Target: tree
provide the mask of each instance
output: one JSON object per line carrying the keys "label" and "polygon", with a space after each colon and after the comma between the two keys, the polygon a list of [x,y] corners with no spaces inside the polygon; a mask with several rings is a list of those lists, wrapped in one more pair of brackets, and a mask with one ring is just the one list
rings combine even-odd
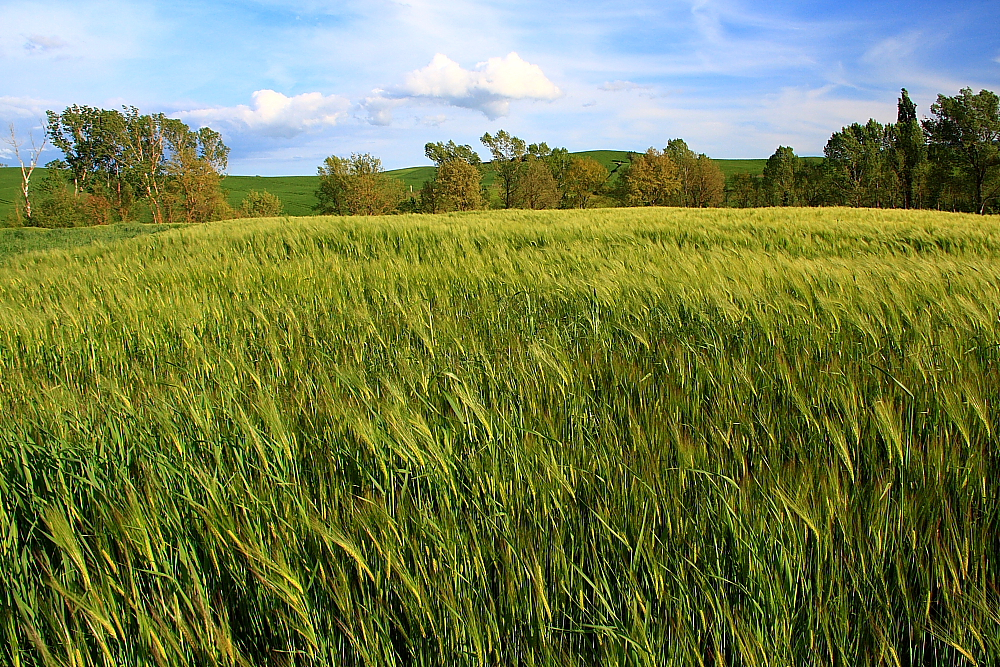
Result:
{"label": "tree", "polygon": [[791,147],[781,146],[768,158],[763,171],[762,184],[762,204],[769,206],[790,206],[795,204],[795,173],[799,160]]}
{"label": "tree", "polygon": [[314,208],[321,214],[345,215],[349,214],[347,201],[348,197],[348,184],[351,176],[349,160],[338,156],[328,156],[318,169],[319,185],[316,194],[318,202]]}
{"label": "tree", "polygon": [[229,153],[219,133],[206,127],[193,131],[180,120],[167,118],[162,114],[142,115],[137,108],[126,106],[120,111],[74,105],[59,113],[47,111],[47,137],[65,154],[59,170],[73,185],[73,196],[85,196],[97,223],[130,219],[137,203],[148,205],[155,223],[176,218],[190,221],[211,219],[231,214],[221,189]]}
{"label": "tree", "polygon": [[677,167],[680,187],[672,203],[679,206],[693,206],[690,191],[692,184],[691,174],[698,156],[689,148],[684,139],[669,139],[664,152],[672,160]]}
{"label": "tree", "polygon": [[882,208],[894,206],[898,197],[898,180],[892,165],[891,140],[892,129],[872,119],[865,125],[855,123],[832,135],[824,150],[834,189],[839,195],[840,202],[849,206]]}
{"label": "tree", "polygon": [[567,208],[585,208],[593,196],[601,190],[608,179],[608,171],[602,164],[590,157],[573,157],[570,161],[569,165],[562,180],[563,206]]}
{"label": "tree", "polygon": [[234,212],[229,205],[221,188],[222,175],[217,172],[210,161],[201,157],[194,151],[182,150],[172,155],[165,167],[167,175],[166,190],[169,220],[178,220],[189,223],[200,223],[234,217]]}
{"label": "tree", "polygon": [[208,128],[202,128],[195,132],[190,131],[181,121],[172,121],[165,126],[166,140],[170,148],[170,155],[165,164],[167,193],[171,206],[171,219],[175,216],[188,223],[197,223],[234,217],[234,212],[228,204],[221,185],[228,162],[229,149],[222,143],[220,134]]}
{"label": "tree", "polygon": [[270,192],[264,191],[249,190],[246,195],[239,208],[238,212],[241,217],[252,218],[277,217],[283,215],[283,204],[280,198]]}
{"label": "tree", "polygon": [[740,208],[758,207],[761,197],[762,179],[749,173],[738,173],[731,176],[728,182],[726,196],[729,206]]}
{"label": "tree", "polygon": [[30,188],[31,177],[37,166],[40,155],[44,149],[47,142],[47,137],[43,136],[41,143],[36,145],[34,135],[29,133],[31,147],[28,151],[27,165],[21,151],[22,143],[17,137],[13,123],[9,125],[10,137],[7,142],[11,147],[20,166],[21,176],[20,194],[24,205],[24,214],[30,226],[33,213]]}
{"label": "tree", "polygon": [[65,160],[72,174],[75,193],[86,192],[106,201],[119,220],[126,220],[130,216],[136,197],[136,192],[125,176],[130,172],[126,153],[127,139],[127,117],[119,111],[77,105],[66,108],[62,114],[51,111],[46,112],[48,120],[47,133],[54,146],[63,151]]}
{"label": "tree", "polygon": [[812,163],[800,160],[794,173],[795,193],[795,198],[798,204],[806,206],[823,206],[835,201],[830,192],[831,188],[830,168],[824,162]]}
{"label": "tree", "polygon": [[435,181],[431,186],[435,191],[432,196],[431,213],[440,210],[449,210],[468,211],[482,208],[483,202],[480,170],[465,159],[456,157],[443,163],[439,168]]}
{"label": "tree", "polygon": [[527,146],[523,140],[512,135],[501,129],[494,137],[487,133],[481,137],[481,142],[491,151],[493,168],[499,183],[502,203],[504,208],[509,209],[515,205],[518,181],[522,173],[522,162],[527,154]]}
{"label": "tree", "polygon": [[543,209],[552,208],[558,205],[560,197],[556,181],[549,166],[544,158],[533,155],[529,155],[524,163],[522,172],[516,186],[515,201],[518,207],[533,209]]}
{"label": "tree", "polygon": [[893,130],[892,144],[895,155],[895,164],[903,197],[903,207],[909,209],[914,207],[917,175],[926,159],[926,146],[924,134],[916,115],[916,105],[911,101],[907,90],[903,87],[897,106],[897,122]]}
{"label": "tree", "polygon": [[383,215],[395,210],[404,198],[404,187],[401,181],[384,174],[380,160],[369,154],[353,154],[348,158],[329,156],[318,169],[320,184],[316,194],[319,201],[316,208],[323,214],[352,215]]}
{"label": "tree", "polygon": [[473,166],[477,167],[481,165],[481,157],[468,145],[457,145],[453,140],[449,140],[446,144],[442,142],[432,143],[425,144],[425,156],[434,162],[436,166],[440,167],[447,162],[457,159],[464,161]]}
{"label": "tree", "polygon": [[669,206],[675,199],[675,195],[682,189],[677,166],[667,154],[651,147],[643,154],[633,155],[631,162],[620,178],[618,194],[621,201],[628,206]]}
{"label": "tree", "polygon": [[719,166],[705,154],[699,154],[690,166],[687,177],[688,185],[687,205],[701,208],[706,207],[718,207],[724,200],[725,178]]}
{"label": "tree", "polygon": [[932,118],[924,120],[924,130],[928,138],[930,157],[941,165],[952,165],[965,184],[973,209],[982,215],[1000,193],[1000,98],[991,91],[983,90],[974,95],[970,88],[963,88],[955,98],[940,95],[931,107]]}
{"label": "tree", "polygon": [[32,225],[47,228],[79,227],[97,224],[105,224],[110,221],[110,210],[107,201],[84,192],[75,194],[71,186],[71,179],[67,178],[65,162],[53,161],[46,165],[46,174],[37,188],[38,202],[32,217]]}

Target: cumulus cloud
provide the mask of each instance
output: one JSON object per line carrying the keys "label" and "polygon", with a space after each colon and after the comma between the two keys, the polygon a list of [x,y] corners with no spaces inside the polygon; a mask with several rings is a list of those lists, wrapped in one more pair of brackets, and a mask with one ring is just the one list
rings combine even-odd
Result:
{"label": "cumulus cloud", "polygon": [[495,57],[479,64],[472,70],[465,69],[443,54],[437,54],[429,65],[406,75],[403,84],[390,90],[375,90],[373,96],[364,100],[370,123],[383,126],[391,121],[393,108],[409,102],[438,103],[481,111],[491,120],[508,115],[511,101],[518,100],[550,101],[562,96],[562,91],[548,79],[540,67],[524,60],[514,51],[503,58]]}
{"label": "cumulus cloud", "polygon": [[325,96],[318,92],[306,93],[290,97],[266,88],[252,93],[252,106],[242,105],[182,111],[176,115],[201,125],[223,125],[239,130],[275,137],[292,137],[306,132],[336,125],[347,116],[349,101],[345,98],[335,95]]}

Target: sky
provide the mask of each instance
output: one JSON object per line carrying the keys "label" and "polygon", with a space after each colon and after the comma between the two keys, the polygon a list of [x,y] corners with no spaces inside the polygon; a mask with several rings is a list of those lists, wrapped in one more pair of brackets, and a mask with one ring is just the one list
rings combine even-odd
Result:
{"label": "sky", "polygon": [[[829,134],[853,122],[894,121],[899,90],[906,86],[924,116],[938,94],[955,95],[962,88],[1000,90],[1000,2],[979,0],[924,2],[682,0],[611,2],[600,0],[383,0],[214,2],[133,0],[0,0],[0,124],[13,124],[20,139],[40,138],[45,110],[81,104],[113,109],[128,104],[220,130],[231,149],[230,174],[311,175],[326,156],[372,153],[389,169],[430,163],[422,153],[426,142],[454,140],[488,154],[477,138],[504,129],[529,141],[581,150],[662,148],[670,138],[683,137],[693,150],[718,158],[766,158],[780,145],[792,146],[800,155],[821,155]],[[9,146],[0,142],[0,162],[13,163]],[[50,148],[43,161],[59,156]]]}

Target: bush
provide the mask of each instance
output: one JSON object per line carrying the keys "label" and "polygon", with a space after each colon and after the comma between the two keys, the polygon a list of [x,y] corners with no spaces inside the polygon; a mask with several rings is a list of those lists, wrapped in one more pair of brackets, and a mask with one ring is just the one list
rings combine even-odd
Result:
{"label": "bush", "polygon": [[106,197],[85,192],[74,193],[69,186],[63,173],[52,168],[40,185],[39,192],[40,196],[36,202],[31,219],[23,222],[28,226],[51,228],[61,228],[80,227],[107,224],[111,221],[111,204]]}
{"label": "bush", "polygon": [[250,190],[240,205],[238,211],[239,217],[252,218],[277,217],[284,215],[283,204],[279,197],[267,191],[262,192],[254,190]]}

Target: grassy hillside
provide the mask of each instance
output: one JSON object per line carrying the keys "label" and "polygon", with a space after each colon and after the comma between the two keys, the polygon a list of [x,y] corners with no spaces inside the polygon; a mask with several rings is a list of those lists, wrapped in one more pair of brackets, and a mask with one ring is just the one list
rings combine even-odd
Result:
{"label": "grassy hillside", "polygon": [[[315,193],[318,186],[318,176],[294,176],[272,177],[248,176],[227,176],[223,185],[229,192],[229,203],[237,208],[249,190],[267,191],[279,197],[284,204],[286,214],[294,216],[307,216],[316,214],[312,207],[316,204]],[[0,168],[0,223],[6,217],[18,195],[19,170],[12,168]],[[435,170],[433,166],[420,166],[386,172],[399,179],[409,188],[418,191],[424,182],[433,178]],[[745,172],[760,175],[763,171],[766,159],[750,159],[746,160],[716,160],[727,177],[734,173]],[[592,157],[610,170],[616,169],[615,160],[626,160],[628,153],[624,151],[596,150],[573,153],[577,155]],[[488,166],[484,182],[492,183],[493,173]],[[35,174],[39,181],[45,170],[41,169]],[[813,161],[820,158],[806,158]]]}
{"label": "grassy hillside", "polygon": [[940,213],[835,209],[750,210],[614,209],[372,218],[310,218],[213,223],[74,249],[29,252],[0,259],[0,621],[3,664],[318,665],[938,665],[989,664],[1000,651],[997,537],[1000,532],[1000,413],[1000,220]]}
{"label": "grassy hillside", "polygon": [[18,200],[21,175],[20,169],[6,167],[0,167],[0,223],[7,216],[8,212],[12,210],[15,202]]}

